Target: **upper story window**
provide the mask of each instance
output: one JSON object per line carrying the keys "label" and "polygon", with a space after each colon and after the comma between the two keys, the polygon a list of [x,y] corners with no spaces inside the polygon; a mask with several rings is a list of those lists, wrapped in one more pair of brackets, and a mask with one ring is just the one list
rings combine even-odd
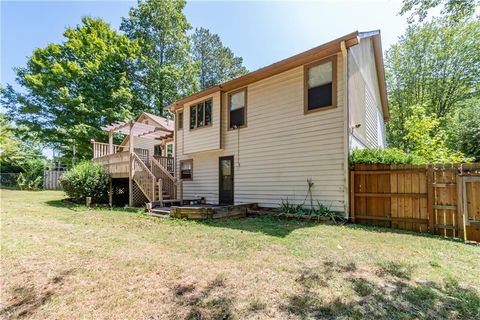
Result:
{"label": "upper story window", "polygon": [[229,128],[232,129],[246,127],[246,121],[247,99],[247,89],[245,88],[228,94],[229,121]]}
{"label": "upper story window", "polygon": [[212,121],[212,98],[201,102],[194,105],[190,106],[190,129],[198,128],[211,125]]}
{"label": "upper story window", "polygon": [[178,112],[178,114],[177,129],[179,130],[183,129],[183,111],[179,111],[181,112]]}
{"label": "upper story window", "polygon": [[334,107],[336,107],[336,56],[311,64],[306,66],[305,67],[305,103],[304,112],[307,113],[311,111],[322,110]]}

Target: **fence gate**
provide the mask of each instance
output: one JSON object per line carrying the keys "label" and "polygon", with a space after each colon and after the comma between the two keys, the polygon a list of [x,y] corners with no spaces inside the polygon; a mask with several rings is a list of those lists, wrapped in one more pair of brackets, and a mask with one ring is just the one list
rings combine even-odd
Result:
{"label": "fence gate", "polygon": [[60,177],[64,174],[65,170],[44,170],[44,179],[43,188],[46,190],[62,190],[62,187],[60,181]]}
{"label": "fence gate", "polygon": [[434,233],[450,237],[455,237],[480,242],[480,164],[460,164],[417,166],[413,165],[356,165],[350,176],[350,214],[352,221],[360,223],[409,230]]}

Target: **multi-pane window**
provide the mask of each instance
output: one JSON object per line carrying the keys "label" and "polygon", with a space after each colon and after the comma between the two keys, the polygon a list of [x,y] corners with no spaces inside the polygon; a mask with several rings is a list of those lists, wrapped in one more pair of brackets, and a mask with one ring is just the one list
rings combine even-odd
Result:
{"label": "multi-pane window", "polygon": [[181,179],[186,180],[191,180],[193,177],[193,160],[191,159],[189,160],[181,160],[180,163],[180,173]]}
{"label": "multi-pane window", "polygon": [[247,89],[245,88],[238,91],[228,94],[229,121],[229,128],[234,129],[244,127],[246,126],[246,120],[247,98]]}
{"label": "multi-pane window", "polygon": [[194,105],[190,106],[190,129],[198,128],[211,125],[212,121],[212,98],[201,102]]}
{"label": "multi-pane window", "polygon": [[306,67],[305,100],[305,112],[324,109],[324,108],[335,107],[336,97],[336,83],[335,78],[336,66],[336,62],[335,58],[330,58]]}

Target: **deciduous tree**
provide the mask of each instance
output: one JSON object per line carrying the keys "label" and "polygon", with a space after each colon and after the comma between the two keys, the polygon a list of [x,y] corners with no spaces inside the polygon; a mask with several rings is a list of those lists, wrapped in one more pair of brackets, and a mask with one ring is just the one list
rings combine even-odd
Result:
{"label": "deciduous tree", "polygon": [[422,22],[431,10],[437,7],[442,6],[441,14],[456,21],[462,20],[466,17],[474,16],[476,8],[480,5],[480,0],[404,0],[400,14],[405,15],[410,13],[409,20],[411,22],[419,21],[417,22]]}
{"label": "deciduous tree", "polygon": [[132,105],[133,95],[130,78],[132,61],[136,59],[139,48],[138,44],[112,30],[109,25],[101,20],[85,17],[80,25],[68,29],[64,32],[65,42],[57,44],[51,44],[44,48],[36,49],[28,60],[26,67],[18,68],[16,81],[21,88],[17,91],[10,85],[1,95],[9,114],[18,126],[24,127],[35,133],[42,143],[60,151],[65,155],[71,155],[73,146],[76,146],[77,158],[91,158],[90,139],[105,139],[105,133],[101,131],[100,126],[119,120],[125,120],[137,112]]}
{"label": "deciduous tree", "polygon": [[405,125],[408,117],[412,116],[414,106],[424,106],[425,116],[434,116],[439,122],[438,128],[448,131],[447,119],[461,107],[466,100],[475,97],[479,97],[480,69],[480,21],[473,19],[466,19],[459,23],[446,19],[435,19],[422,25],[410,25],[397,44],[393,45],[386,53],[386,76],[391,113],[391,119],[388,124],[388,140],[391,146],[406,150],[412,147],[404,138],[407,133]]}

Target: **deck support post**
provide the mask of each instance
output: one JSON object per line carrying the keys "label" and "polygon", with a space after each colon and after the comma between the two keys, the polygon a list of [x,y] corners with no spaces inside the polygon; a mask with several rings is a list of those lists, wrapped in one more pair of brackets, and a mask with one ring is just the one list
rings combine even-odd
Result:
{"label": "deck support post", "polygon": [[133,168],[133,160],[134,144],[133,142],[134,138],[132,134],[132,132],[133,122],[130,122],[129,129],[129,206],[132,207],[133,205],[133,173],[134,175]]}
{"label": "deck support post", "polygon": [[111,129],[108,133],[109,137],[109,153],[110,155],[114,153],[113,140],[113,132]]}
{"label": "deck support post", "polygon": [[162,204],[161,205],[163,206],[163,183],[162,179],[158,179],[158,202],[159,200]]}
{"label": "deck support post", "polygon": [[108,194],[109,198],[109,206],[112,207],[113,205],[113,196],[112,181],[110,177],[109,181],[110,179],[109,186],[109,190]]}

